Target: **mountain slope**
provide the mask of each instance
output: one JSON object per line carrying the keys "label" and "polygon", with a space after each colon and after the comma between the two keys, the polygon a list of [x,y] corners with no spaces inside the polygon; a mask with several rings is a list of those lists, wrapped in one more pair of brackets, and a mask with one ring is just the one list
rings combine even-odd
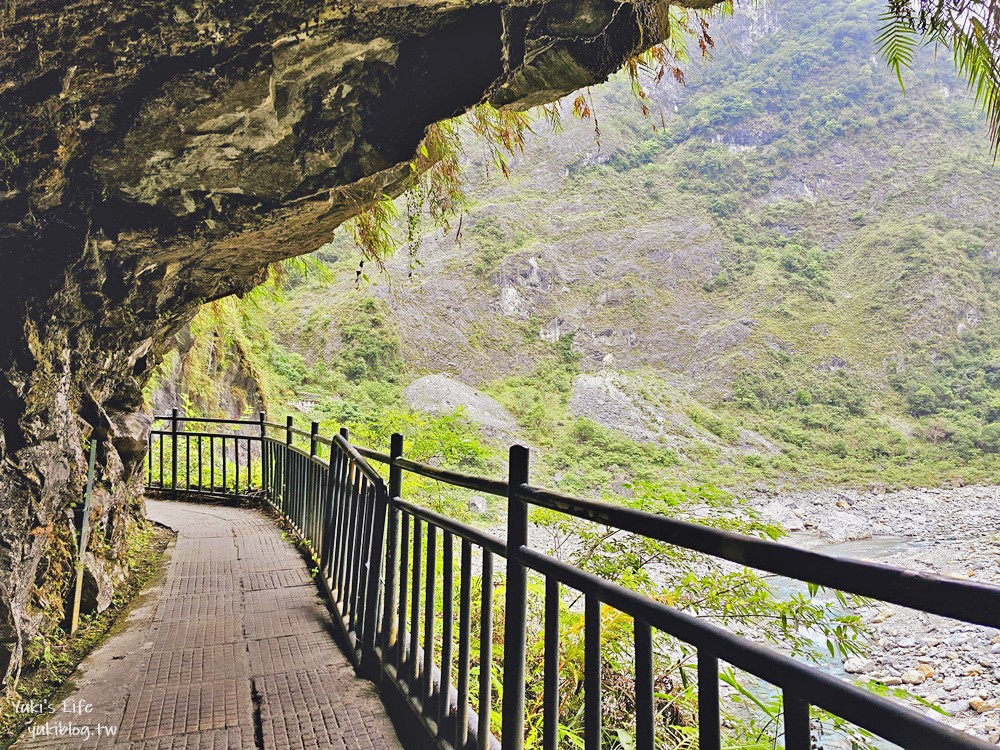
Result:
{"label": "mountain slope", "polygon": [[513,161],[510,180],[489,175],[489,159],[471,137],[465,146],[471,203],[461,222],[461,236],[428,229],[389,263],[389,274],[360,292],[352,291],[357,260],[343,236],[318,253],[339,277],[333,285],[300,280],[276,306],[251,314],[274,338],[259,345],[263,367],[281,373],[285,389],[315,393],[313,415],[348,423],[374,439],[406,412],[402,386],[424,374],[445,373],[498,399],[518,420],[517,438],[547,449],[538,471],[563,487],[588,492],[619,488],[638,477],[739,487],[754,483],[933,483],[989,479],[1000,464],[1000,352],[998,280],[1000,273],[1000,173],[993,166],[982,123],[945,61],[921,56],[906,95],[873,54],[878,2],[799,3],[781,0],[717,25],[715,58],[688,71],[686,87],[666,82],[650,90],[654,111],[644,119],[623,77],[587,93],[597,120],[579,121],[564,113],[562,133],[537,132]]}

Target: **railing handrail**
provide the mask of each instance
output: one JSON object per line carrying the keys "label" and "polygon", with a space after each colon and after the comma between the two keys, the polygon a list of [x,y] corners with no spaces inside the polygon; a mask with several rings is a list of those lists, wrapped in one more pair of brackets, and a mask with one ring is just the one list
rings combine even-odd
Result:
{"label": "railing handrail", "polygon": [[[526,507],[534,505],[767,572],[980,625],[1000,627],[1000,587],[794,548],[780,543],[604,502],[580,498],[527,484],[527,449],[512,448],[509,481],[495,480],[420,463],[402,457],[401,438],[389,454],[351,444],[344,430],[327,439],[318,434],[318,422],[308,431],[268,422],[262,417],[254,421],[185,418],[202,423],[245,424],[261,428],[257,436],[214,435],[222,440],[259,441],[261,456],[299,456],[299,464],[264,466],[264,483],[272,482],[282,497],[279,511],[298,515],[299,521],[289,518],[302,537],[320,534],[324,549],[312,548],[319,565],[332,575],[331,554],[348,566],[329,581],[330,597],[340,596],[349,641],[362,643],[357,663],[376,651],[381,567],[385,563],[385,589],[408,586],[406,579],[397,580],[399,517],[413,520],[414,565],[418,568],[419,524],[427,525],[429,566],[433,555],[434,529],[508,560],[507,626],[523,627],[524,611],[515,611],[518,597],[524,597],[524,570],[529,569],[586,594],[588,633],[595,607],[604,602],[635,618],[638,639],[640,622],[697,647],[701,682],[703,649],[707,658],[704,678],[718,682],[718,658],[782,688],[786,697],[786,728],[791,748],[803,747],[803,709],[808,736],[808,704],[816,705],[896,743],[909,747],[985,748],[991,745],[899,704],[744,637],[530,548],[526,535],[509,526],[506,540],[400,498],[400,478],[403,471],[482,493],[507,497],[509,517],[526,532]],[[327,505],[311,507],[285,497],[291,481],[298,489],[324,487]],[[178,432],[174,417],[171,430],[159,430],[162,477],[163,439],[172,438],[174,487],[179,437],[199,438],[207,434]],[[505,683],[521,658],[521,673],[511,679],[523,687],[523,654],[514,657],[511,668],[505,649]],[[415,636],[411,635],[410,650],[396,642],[397,654],[409,653],[407,668],[413,670]],[[384,600],[382,617],[389,623],[396,616],[394,599]],[[601,713],[590,697],[599,678],[590,677],[587,711]],[[369,461],[390,467],[389,487]],[[705,694],[710,713],[718,710],[718,691]],[[310,440],[309,452],[291,444],[295,434]],[[516,725],[504,704],[504,737]],[[316,454],[318,443],[331,448],[328,461]],[[267,426],[283,432],[282,439],[265,434]],[[588,659],[600,658],[588,637]],[[406,626],[402,604],[398,624],[401,633]],[[546,604],[546,654],[548,650],[548,598]],[[386,668],[384,646],[377,659]],[[366,600],[347,604],[347,595]]]}
{"label": "railing handrail", "polygon": [[[529,485],[522,485],[514,492],[523,501],[583,519],[610,526],[777,575],[903,606],[974,624],[1000,628],[1000,586],[951,578],[931,573],[806,550],[764,539],[609,503],[581,498]],[[389,455],[366,448],[356,448],[359,453],[378,462],[396,466],[405,471],[448,484],[501,497],[507,496],[509,489],[507,482],[440,468],[403,458],[391,459]]]}
{"label": "railing handrail", "polygon": [[[260,426],[259,420],[249,420],[229,418],[218,418],[196,417],[180,416],[179,413],[175,420],[179,422],[191,422],[221,424],[231,424],[251,426]],[[170,422],[174,420],[174,415],[168,415],[164,416],[152,416],[153,424],[162,421]]]}
{"label": "railing handrail", "polygon": [[527,485],[515,488],[515,494],[526,502],[587,520],[610,526],[788,578],[831,588],[989,627],[1000,627],[1000,586],[960,580],[878,563],[861,561],[802,549],[734,532],[603,502],[587,500]]}
{"label": "railing handrail", "polygon": [[[768,540],[605,502],[585,499],[530,485],[516,487],[516,495],[525,502],[586,520],[610,526],[777,575],[984,626],[1000,628],[1000,586],[951,578],[936,574],[805,550]],[[316,440],[329,447],[333,441],[342,441],[342,446],[356,454],[371,479],[382,479],[366,460],[397,466],[404,471],[448,484],[500,497],[508,496],[508,482],[441,468],[403,458],[392,459],[388,454],[350,444],[338,434],[332,439],[316,435]],[[259,426],[260,421],[250,421],[178,417],[178,420]],[[292,426],[292,433],[309,439],[311,433]],[[286,426],[268,422],[268,426],[286,431]]]}
{"label": "railing handrail", "polygon": [[[601,602],[614,606],[692,645],[708,649],[717,657],[774,685],[793,690],[797,698],[829,711],[904,747],[968,748],[969,735],[925,716],[777,651],[735,634],[719,626],[644,596],[622,586],[523,546],[513,556],[530,567],[576,589],[597,594]],[[896,721],[886,725],[877,719],[877,729],[871,720],[874,714],[893,717]]]}

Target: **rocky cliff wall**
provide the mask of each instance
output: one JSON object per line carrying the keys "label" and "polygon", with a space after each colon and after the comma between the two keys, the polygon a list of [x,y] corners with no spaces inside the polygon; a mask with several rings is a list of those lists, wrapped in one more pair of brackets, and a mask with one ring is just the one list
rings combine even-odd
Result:
{"label": "rocky cliff wall", "polygon": [[603,79],[643,46],[655,41],[641,19],[651,18],[650,8],[606,0],[364,2],[148,0],[83,0],[69,5],[51,0],[22,0],[0,13],[0,274],[0,673],[10,682],[19,672],[25,641],[39,628],[60,618],[51,591],[39,592],[39,565],[59,539],[71,537],[65,510],[82,492],[85,439],[100,441],[96,522],[103,535],[105,553],[92,561],[103,600],[114,583],[138,503],[141,460],[148,424],[138,415],[143,385],[177,333],[203,302],[243,292],[262,280],[268,263],[316,249],[344,221],[381,193],[398,194],[412,178],[409,162],[428,125],[485,100],[504,107],[527,108]]}

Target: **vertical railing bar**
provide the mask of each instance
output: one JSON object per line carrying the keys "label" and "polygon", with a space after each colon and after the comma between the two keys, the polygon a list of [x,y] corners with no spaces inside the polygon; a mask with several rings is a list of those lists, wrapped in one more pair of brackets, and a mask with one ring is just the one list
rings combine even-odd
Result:
{"label": "vertical railing bar", "polygon": [[560,616],[560,582],[548,575],[545,580],[544,649],[543,680],[543,733],[542,744],[543,750],[557,750],[559,719],[559,642]]}
{"label": "vertical railing bar", "polygon": [[[344,545],[342,551],[343,558],[341,562],[340,578],[338,587],[345,610],[348,605],[348,594],[346,590],[348,585],[352,546],[352,522],[355,505],[353,494],[355,467],[349,456],[345,453],[345,467],[343,508],[344,512],[342,533]],[[342,430],[343,435],[347,430]]]}
{"label": "vertical railing bar", "polygon": [[334,444],[331,448],[327,468],[327,479],[324,489],[324,500],[323,543],[320,555],[321,563],[320,567],[324,580],[328,580],[332,563],[331,559],[335,540],[334,497],[337,484],[336,480],[339,452]]}
{"label": "vertical railing bar", "polygon": [[346,498],[347,490],[346,479],[349,459],[338,446],[337,477],[336,475],[334,518],[335,528],[334,551],[331,564],[331,580],[339,598],[343,603],[343,590],[341,582],[344,555],[346,551]]}
{"label": "vertical railing bar", "polygon": [[338,454],[337,473],[335,493],[335,548],[331,570],[331,578],[334,582],[334,586],[342,603],[344,602],[343,581],[344,562],[346,553],[348,496],[348,486],[347,479],[350,471],[349,458],[338,446],[337,450]]}
{"label": "vertical railing bar", "polygon": [[[718,657],[702,648],[697,652],[699,750],[721,750],[721,737],[719,695],[719,670]],[[808,723],[808,705],[806,711]]]}
{"label": "vertical railing bar", "polygon": [[654,715],[654,690],[652,636],[651,626],[643,620],[634,619],[634,627],[636,731],[636,750],[653,750],[655,742]]}
{"label": "vertical railing bar", "polygon": [[507,540],[507,577],[503,665],[502,735],[505,750],[522,750],[524,745],[525,715],[525,686],[527,607],[527,570],[516,560],[520,549],[528,543],[528,521],[527,504],[517,496],[516,489],[528,482],[529,451],[523,446],[515,445],[510,448],[509,457]]}
{"label": "vertical railing bar", "polygon": [[300,531],[298,515],[298,487],[299,469],[298,454],[293,450],[293,446],[289,446],[287,453],[288,461],[288,509],[287,514],[291,524],[296,531]]}
{"label": "vertical railing bar", "polygon": [[296,453],[294,458],[295,464],[295,525],[299,532],[300,536],[305,537],[306,534],[303,522],[303,509],[305,505],[305,494],[303,491],[305,487],[304,475],[305,471],[305,464],[300,453]]}
{"label": "vertical railing bar", "polygon": [[452,534],[444,530],[442,537],[442,629],[441,674],[439,692],[439,733],[450,716],[451,673],[452,669],[454,592],[453,591],[453,564],[454,542]]}
{"label": "vertical railing bar", "polygon": [[366,573],[366,567],[369,563],[372,548],[374,525],[374,502],[375,498],[373,483],[359,470],[360,479],[359,483],[360,489],[359,498],[360,502],[359,525],[357,540],[358,553],[355,565],[357,593],[355,597],[355,603],[358,608],[358,614],[356,618],[358,632],[363,632],[369,613],[368,607],[369,577]]}
{"label": "vertical railing bar", "polygon": [[307,537],[313,554],[318,554],[318,532],[315,520],[317,507],[316,496],[318,478],[316,472],[316,465],[312,457],[306,461],[305,495],[307,508],[306,513]]}
{"label": "vertical railing bar", "polygon": [[479,665],[479,690],[477,750],[490,750],[491,742],[490,718],[492,711],[492,651],[493,629],[493,565],[492,552],[484,548],[482,562],[481,601],[480,619],[481,623]]}
{"label": "vertical railing bar", "polygon": [[468,719],[470,688],[471,650],[471,580],[472,546],[470,541],[463,538],[461,546],[459,598],[460,602],[459,615],[458,681],[457,688],[458,696],[454,747],[458,750],[465,750],[468,740]]}
{"label": "vertical railing bar", "polygon": [[222,461],[222,493],[225,494],[228,492],[227,469],[228,459],[226,436],[222,434],[221,439]]}
{"label": "vertical railing bar", "polygon": [[239,495],[240,491],[240,464],[239,441],[239,437],[235,435],[233,439],[234,445],[234,462],[235,466],[234,479],[234,494]]}
{"label": "vertical railing bar", "polygon": [[[308,537],[314,554],[318,554],[318,531],[316,521],[316,510],[318,505],[315,501],[315,492],[317,475],[315,471],[316,465],[311,459],[308,463],[306,494],[309,500],[309,522]],[[310,459],[317,456],[319,428],[319,421],[312,421],[310,431]]]}
{"label": "vertical railing bar", "polygon": [[433,674],[433,660],[435,648],[434,640],[436,573],[436,549],[437,527],[432,524],[428,523],[427,536],[424,612],[423,657],[423,699],[425,712],[429,709],[434,695]]}
{"label": "vertical railing bar", "polygon": [[396,619],[398,608],[399,586],[399,576],[398,561],[400,553],[400,543],[399,512],[395,505],[395,498],[401,497],[401,470],[391,462],[403,455],[403,436],[395,432],[390,439],[390,461],[386,503],[387,507],[386,556],[382,634],[383,659],[388,663],[393,649],[399,649]]}
{"label": "vertical railing bar", "polygon": [[584,667],[584,750],[601,750],[602,719],[601,640],[601,601],[591,594],[585,594]]}
{"label": "vertical railing bar", "polygon": [[364,616],[365,587],[364,578],[362,574],[367,545],[365,541],[368,524],[369,508],[368,497],[370,485],[366,476],[358,468],[357,473],[357,510],[354,549],[354,555],[352,571],[352,621],[355,632],[360,634]]}
{"label": "vertical railing bar", "polygon": [[357,537],[359,506],[358,485],[360,481],[357,468],[353,461],[350,461],[351,471],[351,481],[349,487],[349,513],[347,551],[347,558],[344,587],[345,593],[345,608],[349,623],[353,624],[354,598],[355,593],[354,582],[355,559],[358,553],[357,544]]}
{"label": "vertical railing bar", "polygon": [[190,436],[185,433],[185,490],[187,495],[190,496],[191,487],[190,480]]}
{"label": "vertical railing bar", "polygon": [[283,457],[282,462],[283,466],[282,477],[283,481],[282,488],[282,501],[281,506],[283,514],[288,518],[291,514],[291,506],[289,494],[291,486],[291,468],[290,464],[293,453],[290,449],[293,439],[292,429],[294,424],[292,415],[286,415],[286,423],[285,446],[283,453]]}
{"label": "vertical railing bar", "polygon": [[178,441],[178,410],[176,407],[172,409],[171,430],[172,441],[171,452],[171,458],[172,462],[171,473],[172,478],[171,485],[172,497],[177,499],[177,485]]}
{"label": "vertical railing bar", "polygon": [[412,582],[410,591],[411,595],[409,666],[408,672],[411,695],[415,692],[420,669],[418,656],[419,640],[419,622],[421,590],[420,585],[420,579],[422,563],[422,522],[414,515],[413,520]]}
{"label": "vertical railing bar", "polygon": [[783,700],[785,740],[785,750],[811,750],[812,746],[810,722],[810,711],[808,703],[800,699],[789,696],[787,690],[783,692]]}
{"label": "vertical railing bar", "polygon": [[404,668],[408,672],[410,668],[409,663],[410,658],[406,643],[408,584],[409,577],[410,533],[409,513],[400,512],[401,547],[399,561],[399,595],[397,609],[397,679],[404,680]]}
{"label": "vertical railing bar", "polygon": [[259,424],[261,452],[261,489],[266,492],[270,489],[269,477],[270,473],[270,468],[265,456],[267,450],[266,419],[265,411],[259,411]]}
{"label": "vertical railing bar", "polygon": [[288,454],[289,456],[289,506],[291,523],[298,533],[301,534],[301,521],[299,513],[300,509],[300,479],[301,463],[299,459],[299,454],[290,447]]}
{"label": "vertical railing bar", "polygon": [[[386,556],[385,543],[385,534],[388,509],[387,488],[380,482],[371,484],[371,500],[372,514],[369,528],[371,529],[366,582],[366,599],[364,629],[365,637],[363,658],[371,660],[371,668],[366,668],[369,674],[377,675],[378,667],[375,651],[379,626],[378,612],[379,594],[382,560],[386,558],[386,577],[389,578],[389,571],[394,569],[395,560],[393,553]],[[385,599],[390,597],[388,584],[385,589]],[[390,611],[388,606],[385,611]]]}
{"label": "vertical railing bar", "polygon": [[314,533],[315,553],[317,557],[321,557],[325,541],[326,532],[324,523],[325,517],[325,509],[326,487],[329,475],[326,467],[314,462],[313,469],[315,480],[314,499]]}

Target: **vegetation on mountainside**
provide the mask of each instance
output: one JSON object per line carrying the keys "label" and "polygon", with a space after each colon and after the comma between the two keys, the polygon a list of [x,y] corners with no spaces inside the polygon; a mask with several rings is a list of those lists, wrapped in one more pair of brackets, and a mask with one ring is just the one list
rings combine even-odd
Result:
{"label": "vegetation on mountainside", "polygon": [[[568,237],[593,237],[648,222],[652,203],[708,223],[722,247],[718,269],[691,295],[732,317],[751,310],[751,334],[740,348],[749,358],[715,362],[733,373],[722,389],[698,383],[679,394],[654,370],[633,372],[638,397],[686,416],[704,438],[665,449],[676,460],[661,463],[658,481],[737,487],[764,482],[925,484],[986,479],[997,467],[996,371],[1000,356],[995,279],[1000,270],[994,250],[987,155],[975,155],[982,121],[955,91],[956,78],[925,55],[914,59],[917,83],[904,98],[891,74],[864,58],[877,20],[877,3],[778,5],[780,33],[759,33],[737,48],[721,44],[712,63],[689,73],[686,88],[660,91],[665,126],[655,130],[631,107],[628,81],[593,91],[594,105],[617,116],[605,118],[605,145],[597,156],[570,156],[566,177],[552,181],[554,199],[594,208],[575,217]],[[392,297],[357,303],[365,292],[337,296],[304,276],[290,279],[289,303],[265,315],[249,314],[259,370],[278,412],[292,390],[316,393],[320,417],[375,438],[400,419],[425,420],[402,405],[401,386],[434,357],[409,362],[401,349],[400,325],[412,333],[415,322],[392,319]],[[494,315],[466,338],[463,358],[527,352],[534,367],[495,376],[484,388],[516,414],[525,438],[538,446],[580,446],[581,454],[616,440],[631,446],[630,464],[642,465],[650,446],[577,418],[568,408],[575,375],[594,366],[566,356],[580,349],[568,336],[553,345],[538,339],[539,316],[522,321]],[[455,252],[485,285],[510,258],[539,245],[566,242],[567,227],[553,228],[535,208],[544,196],[517,170],[494,200],[488,182],[470,198],[470,221]],[[574,479],[554,466],[544,475],[596,491],[612,488],[607,469],[577,470]],[[318,254],[333,272],[353,282],[357,262],[342,241]],[[542,171],[563,168],[557,144],[570,133],[553,138],[532,136],[531,147],[542,151]],[[643,328],[649,307],[609,309],[609,323]],[[746,450],[740,442],[747,429],[764,436],[776,450]],[[626,292],[642,294],[642,274],[655,273],[639,259],[642,273],[621,282]],[[809,195],[809,170],[817,171],[829,195]],[[574,455],[574,466],[585,467],[597,460]],[[578,283],[574,300],[591,292]],[[416,254],[417,239],[400,245]]]}
{"label": "vegetation on mountainside", "polygon": [[[919,485],[992,480],[1000,466],[1000,351],[996,195],[1000,185],[982,138],[982,123],[951,72],[922,53],[914,56],[909,94],[901,97],[894,74],[871,60],[880,4],[835,0],[831,3],[779,3],[727,45],[720,29],[713,63],[685,71],[687,86],[648,87],[649,120],[636,110],[628,75],[588,93],[585,105],[600,114],[601,145],[594,144],[593,123],[568,123],[557,138],[510,125],[513,148],[501,167],[491,152],[450,162],[448,169],[510,170],[510,181],[486,181],[434,200],[465,202],[460,244],[425,228],[415,210],[386,205],[376,224],[363,230],[375,246],[389,238],[405,257],[390,268],[390,285],[358,285],[358,255],[340,238],[316,253],[334,282],[292,274],[275,304],[240,305],[243,315],[214,323],[250,327],[245,349],[262,381],[272,419],[318,420],[325,434],[347,425],[358,443],[384,449],[391,431],[403,432],[408,457],[483,475],[502,476],[506,441],[532,444],[534,483],[768,537],[778,533],[729,493],[755,485]],[[856,650],[863,635],[844,602],[814,596],[777,597],[759,576],[685,558],[646,542],[538,512],[532,518],[568,560],[708,618],[774,641],[815,659]],[[465,373],[516,417],[516,435],[485,435],[463,412],[431,416],[407,406],[402,391],[413,378],[434,371]],[[695,696],[688,652],[666,638],[658,647],[663,739],[680,748],[691,742]],[[619,614],[604,609],[608,746],[629,748],[628,660],[631,635]],[[601,413],[581,415],[573,402],[581,376],[604,371],[639,409],[664,417],[644,440],[615,427]],[[727,720],[728,741],[743,747],[771,747],[781,706],[735,675]],[[581,681],[578,607],[563,611],[564,743],[578,741]],[[484,517],[472,514],[466,492],[408,475],[403,494],[455,517],[482,523],[502,520],[496,506]],[[553,279],[552,290],[529,299],[524,316],[502,314],[494,301],[502,284],[514,284],[530,258]],[[614,350],[628,364],[603,371],[590,334],[625,328],[639,343]],[[540,335],[548,320],[584,309],[577,332]],[[451,122],[441,139],[469,139],[468,132]],[[800,625],[824,634],[818,644],[802,641]],[[454,291],[455,312],[438,303],[443,289]],[[541,653],[529,653],[529,668],[537,679]],[[557,264],[570,257],[574,273],[559,275]],[[840,724],[861,747],[867,740]],[[451,261],[434,260],[443,245]],[[456,286],[434,286],[441,276]]]}
{"label": "vegetation on mountainside", "polygon": [[[904,90],[904,72],[916,68],[920,45],[932,45],[951,52],[956,71],[967,83],[977,105],[986,113],[994,154],[1000,146],[1000,63],[996,60],[1000,42],[1000,8],[984,0],[887,0],[887,6],[876,19],[873,6],[847,2],[834,28],[835,52],[865,58],[870,47],[876,49]],[[407,198],[407,241],[419,243],[420,214],[425,210],[436,226],[448,228],[451,219],[467,205],[461,164],[464,153],[459,130],[463,124],[476,134],[497,170],[509,178],[509,158],[523,154],[525,139],[539,120],[556,131],[561,125],[561,110],[558,101],[527,112],[496,109],[487,103],[474,106],[466,115],[431,126],[410,166],[416,178]],[[710,31],[710,21],[733,16],[734,0],[723,0],[711,8],[698,10],[657,2],[639,4],[646,28],[655,29],[654,38],[663,40],[629,60],[624,68],[639,109],[646,118],[657,116],[651,130],[666,129],[665,115],[648,90],[666,79],[685,84],[685,68],[693,62],[689,48],[697,45],[702,58],[709,58],[716,45]],[[725,105],[704,98],[705,109],[690,119],[695,129],[726,125],[773,108],[775,98],[787,96],[801,72],[811,76],[822,59],[811,56],[807,45],[796,45],[797,38],[780,39],[787,58],[761,76],[737,76],[746,88],[718,89]],[[363,263],[373,261],[380,269],[397,248],[391,227],[398,215],[390,198],[376,196],[348,225],[362,257],[356,276],[367,281]],[[852,118],[845,104],[868,93],[860,78],[854,86],[824,95],[818,111],[820,119],[803,123],[814,139],[825,135],[840,136],[872,123],[869,108]],[[593,121],[595,141],[600,145],[601,131],[592,94],[588,90],[573,97],[570,110],[575,117]],[[668,132],[658,143],[643,145],[632,161],[619,159],[619,164],[636,166],[671,140]],[[732,212],[734,203],[718,199],[710,206],[714,214]],[[747,10],[767,10],[767,3],[754,1]],[[836,112],[835,118],[822,117],[830,109]],[[880,25],[877,37],[871,35],[877,21]],[[864,15],[865,26],[855,23]]]}
{"label": "vegetation on mountainside", "polygon": [[[597,156],[570,156],[566,178],[554,181],[556,199],[594,208],[576,216],[569,237],[589,237],[648,221],[650,203],[708,222],[721,247],[718,269],[693,294],[729,315],[751,310],[751,335],[740,348],[752,356],[726,365],[733,374],[723,388],[697,386],[665,404],[702,430],[705,440],[684,440],[681,456],[658,479],[739,487],[753,482],[935,484],[944,480],[973,481],[991,476],[997,465],[996,369],[1000,360],[995,283],[998,267],[989,205],[988,156],[975,153],[982,125],[946,67],[918,54],[912,74],[917,83],[904,98],[891,74],[863,56],[873,43],[878,4],[843,2],[777,6],[779,33],[755,32],[737,47],[720,45],[712,62],[689,73],[686,89],[665,87],[654,104],[666,113],[656,130],[631,107],[628,81],[592,91],[595,106],[617,116],[604,118],[605,145]],[[278,336],[259,330],[252,336],[262,379],[272,372],[276,410],[288,391],[316,392],[322,416],[373,437],[403,413],[401,387],[423,363],[406,362],[389,299],[335,298],[306,277],[294,278],[287,294],[293,302],[268,316]],[[522,321],[495,316],[465,342],[472,357],[512,346],[529,353],[535,368],[502,374],[484,387],[515,413],[527,439],[538,445],[596,445],[596,437],[568,409],[574,375],[593,368],[565,356],[578,348],[569,337],[551,345],[538,339],[538,316]],[[487,184],[472,196],[462,245],[453,249],[486,285],[515,254],[566,240],[567,228],[553,229],[535,209],[544,196],[516,170],[494,200]],[[319,254],[335,273],[354,280],[356,261],[342,242]],[[609,309],[612,324],[642,327],[648,307]],[[747,429],[765,436],[778,450],[743,450],[739,438]],[[621,282],[626,293],[642,292],[641,276],[656,269],[638,261],[643,272]],[[392,230],[409,238],[399,244],[420,261],[410,225]],[[818,173],[829,195],[810,195],[808,169]],[[531,136],[531,147],[556,150],[560,137]],[[580,486],[609,487],[600,473],[582,473]],[[638,370],[636,380],[649,380],[669,391],[657,372]],[[619,435],[638,456],[649,447]],[[563,167],[549,158],[542,170]],[[590,291],[577,284],[575,299]]]}

